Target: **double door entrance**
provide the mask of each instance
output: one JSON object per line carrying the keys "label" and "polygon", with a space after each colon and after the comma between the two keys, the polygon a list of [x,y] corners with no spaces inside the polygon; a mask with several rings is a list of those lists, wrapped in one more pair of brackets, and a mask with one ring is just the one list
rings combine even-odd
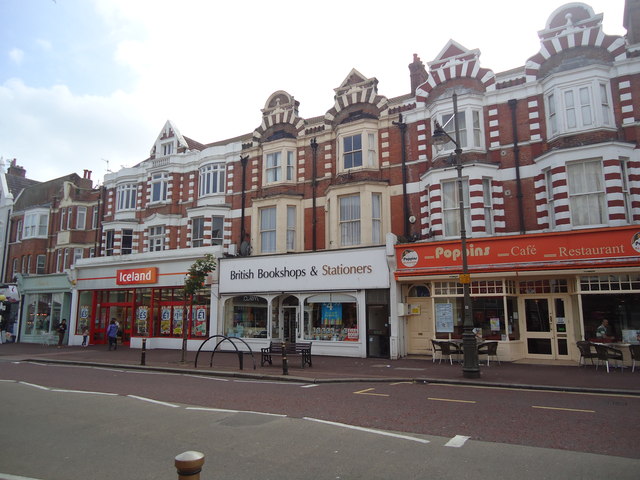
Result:
{"label": "double door entrance", "polygon": [[542,297],[524,298],[524,320],[526,347],[526,354],[528,358],[551,359],[569,359],[568,341],[572,334],[572,326],[570,322],[570,303],[568,297],[560,296],[546,296]]}
{"label": "double door entrance", "polygon": [[114,304],[102,304],[95,318],[93,332],[93,339],[92,343],[97,344],[102,344],[107,343],[106,331],[110,323],[111,319],[115,319],[119,327],[118,342],[128,346],[132,332],[132,307],[128,304],[124,305]]}

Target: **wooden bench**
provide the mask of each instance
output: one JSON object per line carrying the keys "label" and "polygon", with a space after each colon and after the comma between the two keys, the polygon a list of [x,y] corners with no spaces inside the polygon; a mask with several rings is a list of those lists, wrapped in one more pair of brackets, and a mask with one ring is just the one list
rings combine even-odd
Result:
{"label": "wooden bench", "polygon": [[265,362],[272,366],[272,356],[277,355],[282,356],[284,352],[288,356],[301,356],[301,365],[303,369],[307,365],[312,368],[311,346],[313,343],[309,342],[284,343],[285,347],[283,353],[283,342],[279,341],[271,341],[269,347],[263,348],[261,350],[261,366],[264,366]]}

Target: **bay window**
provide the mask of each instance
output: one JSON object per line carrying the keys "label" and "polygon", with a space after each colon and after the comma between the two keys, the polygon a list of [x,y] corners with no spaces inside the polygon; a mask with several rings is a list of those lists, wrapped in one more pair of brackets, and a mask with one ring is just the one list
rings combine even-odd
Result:
{"label": "bay window", "polygon": [[[460,236],[460,213],[458,179],[443,181],[441,185],[442,189],[442,205],[444,233],[446,237],[455,237]],[[462,179],[464,216],[465,222],[465,230],[469,233],[471,224],[471,215],[469,201],[469,190],[468,179]]]}
{"label": "bay window", "polygon": [[164,202],[167,200],[168,184],[168,173],[164,172],[159,172],[151,175],[150,189],[150,203]]}
{"label": "bay window", "polygon": [[225,164],[220,162],[212,163],[202,166],[199,170],[200,174],[199,181],[199,196],[201,197],[209,195],[223,194],[225,191]]}
{"label": "bay window", "polygon": [[128,183],[126,184],[121,184],[116,187],[116,211],[133,210],[136,208],[136,201],[137,187],[135,183]]}

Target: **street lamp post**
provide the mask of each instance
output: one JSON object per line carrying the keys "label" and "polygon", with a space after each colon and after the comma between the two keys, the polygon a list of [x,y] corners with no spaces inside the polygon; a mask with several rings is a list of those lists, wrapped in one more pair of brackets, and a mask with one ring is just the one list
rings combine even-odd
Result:
{"label": "street lamp post", "polygon": [[464,358],[463,369],[463,377],[468,378],[480,378],[480,373],[476,337],[473,331],[472,308],[470,293],[470,277],[468,265],[463,188],[462,169],[462,164],[457,105],[457,94],[453,92],[453,116],[455,132],[455,140],[436,122],[432,140],[435,145],[444,145],[450,141],[455,144],[455,154],[457,175],[460,229],[462,272],[458,280],[463,286],[463,354]]}

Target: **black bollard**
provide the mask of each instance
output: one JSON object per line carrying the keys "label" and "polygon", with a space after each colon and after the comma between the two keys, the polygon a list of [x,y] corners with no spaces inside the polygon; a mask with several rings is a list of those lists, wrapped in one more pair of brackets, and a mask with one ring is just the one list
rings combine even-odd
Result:
{"label": "black bollard", "polygon": [[146,365],[146,338],[143,338],[142,341],[141,360],[141,365]]}
{"label": "black bollard", "polygon": [[204,459],[204,453],[193,451],[188,451],[180,454],[175,457],[175,465],[178,475],[178,480],[200,480],[200,473],[205,460]]}
{"label": "black bollard", "polygon": [[283,375],[288,375],[288,362],[286,352],[286,344],[284,341],[282,344],[282,363]]}

